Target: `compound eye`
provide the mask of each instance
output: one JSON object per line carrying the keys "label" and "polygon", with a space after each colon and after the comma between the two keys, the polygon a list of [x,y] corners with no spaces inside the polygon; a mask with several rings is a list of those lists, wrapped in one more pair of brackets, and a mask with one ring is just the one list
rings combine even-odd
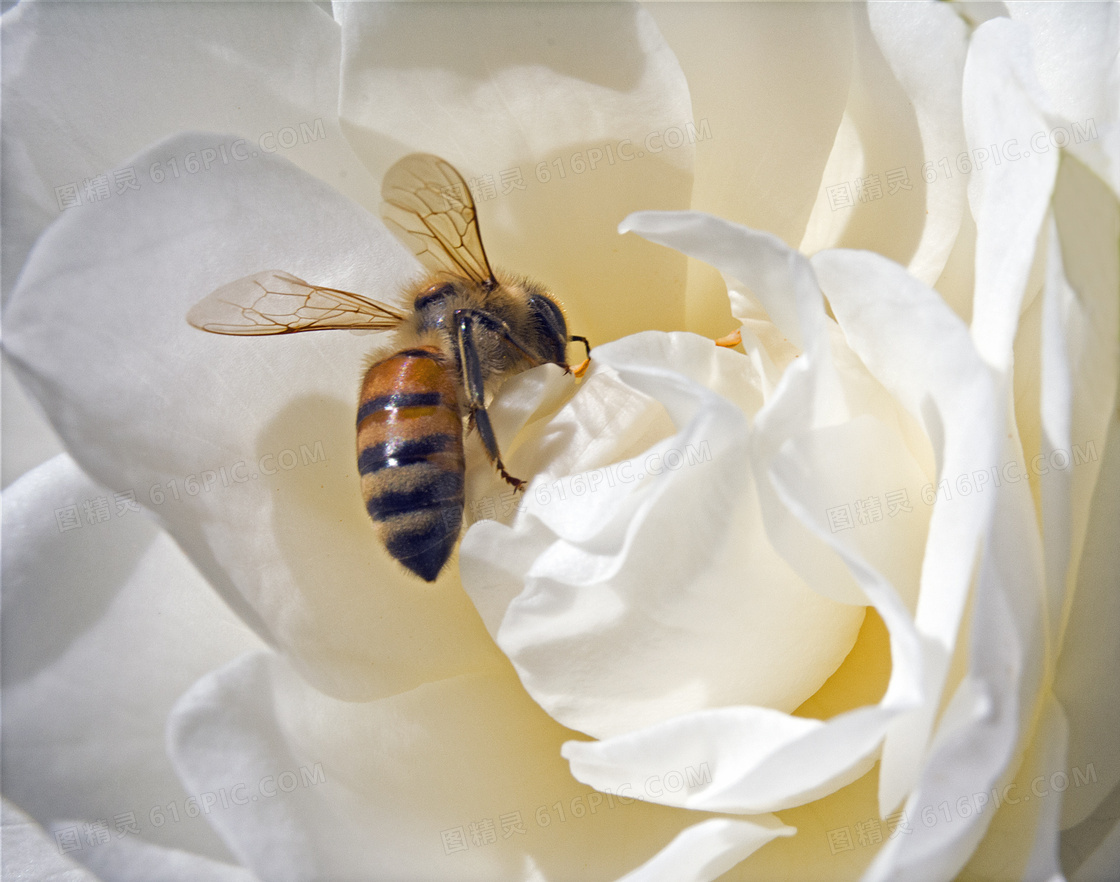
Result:
{"label": "compound eye", "polygon": [[541,354],[549,361],[562,365],[566,365],[566,349],[568,337],[566,321],[560,308],[552,299],[545,295],[539,294],[529,297],[529,303],[541,348]]}

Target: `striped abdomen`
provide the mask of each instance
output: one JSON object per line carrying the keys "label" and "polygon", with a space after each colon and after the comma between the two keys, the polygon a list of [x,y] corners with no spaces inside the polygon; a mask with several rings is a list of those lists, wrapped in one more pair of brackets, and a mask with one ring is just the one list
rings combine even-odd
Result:
{"label": "striped abdomen", "polygon": [[358,462],[362,491],[368,511],[389,554],[426,581],[434,581],[456,545],[462,521],[464,493],[463,429],[457,397],[454,368],[437,348],[422,347],[402,351],[373,365],[366,374],[361,390],[357,420]]}

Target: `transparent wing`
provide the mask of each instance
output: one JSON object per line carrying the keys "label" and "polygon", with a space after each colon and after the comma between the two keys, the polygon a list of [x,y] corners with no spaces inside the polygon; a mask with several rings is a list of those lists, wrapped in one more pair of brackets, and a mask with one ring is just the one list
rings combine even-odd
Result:
{"label": "transparent wing", "polygon": [[454,167],[437,156],[417,153],[405,156],[390,168],[383,179],[381,214],[387,226],[416,256],[427,269],[434,272],[449,272],[488,285],[496,284],[483,247],[477,222],[475,206],[468,187]]}
{"label": "transparent wing", "polygon": [[187,314],[188,322],[199,329],[213,333],[235,335],[265,335],[327,329],[355,329],[384,330],[394,328],[407,318],[406,314],[392,307],[346,291],[313,285],[284,271],[266,271],[243,278],[217,289],[193,307]]}

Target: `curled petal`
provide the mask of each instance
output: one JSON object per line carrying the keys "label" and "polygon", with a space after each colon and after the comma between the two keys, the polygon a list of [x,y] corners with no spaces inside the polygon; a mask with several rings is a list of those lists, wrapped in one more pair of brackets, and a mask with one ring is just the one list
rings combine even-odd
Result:
{"label": "curled petal", "polygon": [[618,882],[710,882],[775,838],[794,835],[795,829],[781,824],[772,816],[760,816],[749,821],[737,821],[717,817],[685,829],[664,849],[644,864],[621,878]]}
{"label": "curled petal", "polygon": [[[578,393],[551,419],[539,421],[519,437],[518,453],[534,478],[510,527],[494,521],[477,522],[464,540],[461,566],[466,586],[498,644],[512,660],[530,694],[564,725],[604,738],[698,708],[747,703],[793,710],[823,683],[849,651],[864,616],[861,606],[844,606],[810,591],[767,542],[748,461],[748,413],[760,404],[745,359],[692,335],[649,333],[596,348],[592,368]],[[553,438],[568,439],[566,450],[548,442]],[[518,396],[507,389],[499,405]]]}
{"label": "curled petal", "polygon": [[[792,245],[803,237],[849,96],[856,61],[854,20],[859,9],[849,4],[763,4],[706,5],[702,12],[685,4],[652,4],[647,7],[676,54],[687,78],[696,130],[696,173],[689,206],[747,226],[768,231]],[[718,295],[718,279],[693,265],[688,268],[687,330],[718,336],[730,331],[727,304]],[[634,205],[632,210],[671,207],[649,201]]]}
{"label": "curled petal", "polygon": [[915,276],[930,285],[938,278],[956,242],[966,203],[964,175],[945,175],[935,164],[959,156],[965,147],[960,108],[960,90],[968,31],[957,15],[943,4],[931,3],[879,4],[853,8],[855,44],[852,80],[845,110],[800,250],[810,254],[827,247],[868,248],[906,265]]}
{"label": "curled petal", "polygon": [[1058,166],[1058,150],[1038,148],[1036,134],[1047,130],[1054,115],[1045,107],[1045,98],[1034,76],[1027,29],[1021,24],[999,18],[986,22],[973,34],[965,67],[963,93],[965,132],[970,148],[1015,142],[1022,151],[1015,160],[976,168],[969,181],[968,200],[977,225],[975,293],[971,331],[982,356],[999,371],[1006,371],[1039,235],[1050,202]]}
{"label": "curled petal", "polygon": [[871,766],[892,713],[889,709],[867,708],[838,717],[826,724],[754,706],[697,711],[623,736],[596,742],[566,742],[563,752],[577,778],[601,790],[687,808],[748,814],[776,811],[818,799],[861,777]]}

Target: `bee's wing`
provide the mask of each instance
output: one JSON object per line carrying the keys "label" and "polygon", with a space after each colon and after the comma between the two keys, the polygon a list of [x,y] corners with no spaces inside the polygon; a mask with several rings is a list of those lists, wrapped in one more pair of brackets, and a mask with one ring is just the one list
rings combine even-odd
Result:
{"label": "bee's wing", "polygon": [[417,153],[406,156],[392,166],[383,178],[381,214],[386,224],[415,255],[428,270],[464,276],[482,284],[493,285],[495,281],[484,251],[477,222],[475,206],[468,187],[454,167],[437,156]]}
{"label": "bee's wing", "polygon": [[235,335],[266,335],[325,329],[362,329],[383,330],[397,327],[407,316],[395,308],[346,291],[313,285],[283,271],[265,271],[235,281],[216,290],[194,306],[187,314],[188,322],[199,329],[213,333]]}

